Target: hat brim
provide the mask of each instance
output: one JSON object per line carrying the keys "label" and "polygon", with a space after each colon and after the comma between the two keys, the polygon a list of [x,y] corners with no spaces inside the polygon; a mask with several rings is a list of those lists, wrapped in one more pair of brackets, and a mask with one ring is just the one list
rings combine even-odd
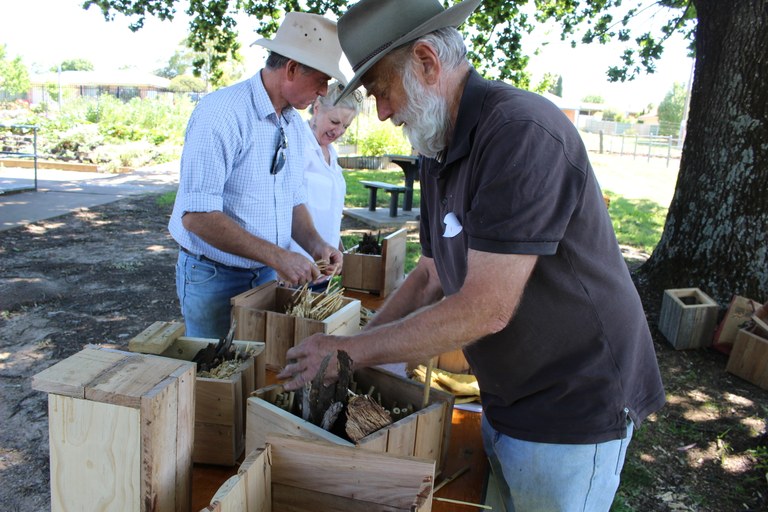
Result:
{"label": "hat brim", "polygon": [[290,47],[279,43],[269,39],[261,38],[252,43],[251,46],[258,45],[265,47],[269,50],[300,63],[303,65],[322,72],[337,80],[341,83],[346,86],[349,81],[337,64],[335,67],[329,64],[317,64],[317,55],[313,53],[303,51],[294,47]]}
{"label": "hat brim", "polygon": [[384,50],[369,60],[355,72],[334,104],[338,102],[360,86],[363,75],[384,57],[394,50],[422,36],[439,29],[447,27],[457,27],[463,24],[469,16],[480,4],[481,0],[466,0],[458,4],[454,5],[397,39]]}

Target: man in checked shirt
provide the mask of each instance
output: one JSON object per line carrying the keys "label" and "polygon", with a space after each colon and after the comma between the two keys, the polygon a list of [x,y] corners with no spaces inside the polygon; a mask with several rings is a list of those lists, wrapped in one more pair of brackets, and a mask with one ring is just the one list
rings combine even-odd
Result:
{"label": "man in checked shirt", "polygon": [[324,272],[330,273],[342,265],[342,256],[338,249],[329,245],[318,235],[305,205],[306,193],[302,184],[305,146],[301,133],[302,121],[297,111],[308,107],[315,98],[326,94],[328,81],[333,77],[346,85],[346,79],[338,65],[341,55],[335,22],[318,15],[290,12],[272,40],[260,39],[255,42],[271,51],[264,68],[249,79],[206,95],[196,107],[188,123],[182,156],[179,188],[169,226],[170,233],[180,246],[176,270],[177,291],[188,337],[224,338],[230,326],[231,298],[249,289],[275,279],[295,286],[313,281],[321,275],[320,269],[304,256],[288,250],[292,238],[317,260],[329,262]]}

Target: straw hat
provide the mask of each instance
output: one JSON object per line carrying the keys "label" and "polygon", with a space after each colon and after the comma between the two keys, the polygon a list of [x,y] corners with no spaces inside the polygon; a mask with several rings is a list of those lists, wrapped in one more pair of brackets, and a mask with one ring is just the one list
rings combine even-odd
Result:
{"label": "straw hat", "polygon": [[288,12],[273,39],[260,38],[251,44],[259,45],[311,68],[318,70],[334,78],[345,85],[348,80],[339,68],[342,53],[337,34],[336,23],[320,15],[298,12]]}
{"label": "straw hat", "polygon": [[361,77],[376,63],[393,50],[426,34],[445,27],[459,27],[477,7],[481,0],[465,0],[447,9],[443,8],[440,0],[360,0],[349,9],[338,21],[338,32],[341,46],[355,74],[348,84],[342,97],[359,86]]}

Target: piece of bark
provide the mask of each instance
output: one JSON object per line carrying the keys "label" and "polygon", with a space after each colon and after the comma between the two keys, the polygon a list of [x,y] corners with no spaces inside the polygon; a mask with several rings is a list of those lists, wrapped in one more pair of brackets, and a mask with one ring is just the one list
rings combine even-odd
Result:
{"label": "piece of bark", "polygon": [[[322,426],[328,410],[335,403],[346,403],[347,391],[352,377],[351,360],[346,352],[340,351],[336,355],[338,362],[338,377],[337,381],[328,386],[323,383],[331,355],[326,356],[323,360],[316,376],[302,391],[302,418],[318,426]],[[332,423],[327,429],[332,428]],[[338,417],[338,411],[335,416]]]}
{"label": "piece of bark", "polygon": [[380,405],[368,395],[360,395],[350,398],[347,409],[347,418],[345,430],[350,439],[354,442],[356,442],[368,435],[392,423],[391,415]]}
{"label": "piece of bark", "polygon": [[321,425],[320,425],[324,430],[329,431],[331,430],[344,406],[343,402],[334,402],[325,412]]}

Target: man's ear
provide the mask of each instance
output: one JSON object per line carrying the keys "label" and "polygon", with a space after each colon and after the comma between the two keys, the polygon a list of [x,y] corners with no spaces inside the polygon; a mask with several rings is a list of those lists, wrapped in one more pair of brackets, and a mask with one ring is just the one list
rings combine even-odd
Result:
{"label": "man's ear", "polygon": [[285,67],[285,76],[288,81],[293,81],[294,79],[300,71],[300,64],[293,60],[288,60],[288,61]]}
{"label": "man's ear", "polygon": [[437,84],[441,70],[441,63],[433,47],[425,43],[421,42],[415,44],[413,48],[413,55],[418,61],[418,68],[426,85],[432,85]]}

